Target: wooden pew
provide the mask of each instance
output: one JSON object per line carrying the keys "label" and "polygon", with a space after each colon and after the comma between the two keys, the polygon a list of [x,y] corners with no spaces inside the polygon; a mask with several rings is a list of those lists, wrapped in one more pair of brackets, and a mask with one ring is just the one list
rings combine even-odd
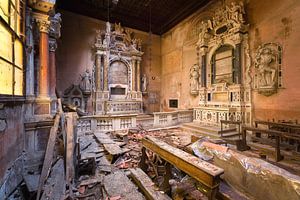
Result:
{"label": "wooden pew", "polygon": [[274,130],[257,128],[249,127],[244,126],[243,128],[242,126],[242,140],[245,145],[247,145],[247,131],[250,131],[261,134],[267,134],[272,136],[275,137],[276,142],[275,147],[275,156],[276,162],[277,162],[283,159],[283,157],[280,153],[280,139],[283,138],[292,139],[297,141],[300,142],[300,136],[297,134],[285,132],[278,131]]}
{"label": "wooden pew", "polygon": [[[297,133],[300,134],[300,124],[284,123],[280,122],[274,122],[266,121],[256,120],[255,122],[255,126],[257,129],[259,125],[264,125],[268,126],[268,129],[272,129],[279,130],[283,132],[293,133]],[[260,136],[258,135],[257,135],[258,137]]]}
{"label": "wooden pew", "polygon": [[[146,149],[150,150],[159,156],[163,159],[168,163],[175,166],[179,169],[183,171],[190,176],[196,179],[203,187],[207,192],[208,199],[215,199],[219,187],[220,181],[220,177],[224,172],[224,170],[214,165],[202,160],[195,156],[172,146],[156,138],[149,136],[142,139],[143,148],[142,151],[141,167],[145,172],[146,166],[145,162],[146,158]],[[166,176],[170,175],[170,167],[171,166],[167,165],[167,169]]]}

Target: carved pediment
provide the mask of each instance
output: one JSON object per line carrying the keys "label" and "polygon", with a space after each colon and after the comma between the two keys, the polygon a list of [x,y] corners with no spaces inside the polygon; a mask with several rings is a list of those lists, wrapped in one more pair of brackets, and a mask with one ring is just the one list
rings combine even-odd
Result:
{"label": "carved pediment", "polygon": [[141,49],[142,44],[142,40],[134,37],[134,32],[129,29],[123,28],[120,23],[115,23],[113,30],[111,28],[111,24],[107,22],[105,31],[97,30],[95,48],[101,50],[108,50],[119,52],[124,52],[134,54],[142,54]]}
{"label": "carved pediment", "polygon": [[221,39],[226,36],[234,34],[240,32],[246,32],[248,28],[248,26],[245,22],[245,13],[244,6],[243,2],[235,3],[237,2],[233,2],[229,5],[227,5],[217,9],[211,19],[205,20],[201,22],[201,31],[199,35],[199,39],[197,45],[199,46],[203,46],[207,45],[208,42],[215,39]]}

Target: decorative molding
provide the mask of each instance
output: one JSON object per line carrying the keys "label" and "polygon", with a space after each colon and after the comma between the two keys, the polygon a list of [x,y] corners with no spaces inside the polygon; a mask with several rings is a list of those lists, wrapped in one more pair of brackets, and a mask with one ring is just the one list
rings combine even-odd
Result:
{"label": "decorative molding", "polygon": [[57,47],[57,43],[56,39],[50,38],[49,39],[49,51],[54,52],[56,51]]}
{"label": "decorative molding", "polygon": [[49,16],[45,14],[35,13],[37,12],[33,13],[33,17],[37,24],[37,28],[38,27],[40,32],[42,32],[49,33],[50,29],[50,24],[51,24],[48,18],[49,18]]}

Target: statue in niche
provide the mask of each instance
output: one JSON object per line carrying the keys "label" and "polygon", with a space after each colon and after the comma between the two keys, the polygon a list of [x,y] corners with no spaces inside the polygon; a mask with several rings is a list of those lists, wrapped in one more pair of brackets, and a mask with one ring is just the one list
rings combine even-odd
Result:
{"label": "statue in niche", "polygon": [[147,78],[146,74],[143,74],[142,81],[141,79],[142,87],[142,92],[145,93],[147,92],[147,86],[148,82],[147,84]]}
{"label": "statue in niche", "polygon": [[92,88],[91,80],[92,82],[91,76],[88,69],[87,68],[84,74],[85,75],[80,75],[81,77],[81,81],[80,88],[83,92],[86,96],[87,95],[91,94]]}
{"label": "statue in niche", "polygon": [[201,25],[201,32],[199,34],[199,39],[198,43],[201,44],[202,44],[210,38],[211,34],[208,32],[211,32],[209,31],[213,29],[212,24],[213,23],[209,20],[205,20],[207,21],[202,21],[200,27]]}
{"label": "statue in niche", "polygon": [[258,51],[257,52],[255,60],[256,74],[256,84],[259,91],[259,93],[261,93],[267,96],[271,95],[271,94],[275,93],[278,87],[278,76],[279,64],[280,66],[279,60],[281,60],[281,47],[276,44],[271,43],[267,43],[259,47]]}
{"label": "statue in niche", "polygon": [[226,9],[228,13],[228,20],[232,20],[237,23],[240,24],[241,24],[245,23],[243,15],[245,14],[244,6],[243,2],[240,2],[239,4],[235,2],[232,2],[230,7],[227,6]]}
{"label": "statue in niche", "polygon": [[199,66],[195,64],[196,65],[193,65],[190,71],[190,77],[191,81],[190,86],[190,90],[191,94],[195,95],[198,94],[199,86],[199,80],[200,76],[199,71]]}

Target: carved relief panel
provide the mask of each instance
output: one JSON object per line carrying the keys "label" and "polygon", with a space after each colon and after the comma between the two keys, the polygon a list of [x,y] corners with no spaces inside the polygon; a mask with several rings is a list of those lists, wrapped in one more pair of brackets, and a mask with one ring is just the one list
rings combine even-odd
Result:
{"label": "carved relief panel", "polygon": [[256,88],[260,94],[262,94],[266,96],[269,96],[275,93],[276,93],[278,88],[282,87],[282,73],[281,69],[282,61],[281,55],[282,57],[282,49],[280,45],[272,43],[268,43],[261,45],[257,50],[255,58],[255,71],[254,84],[254,88]]}

